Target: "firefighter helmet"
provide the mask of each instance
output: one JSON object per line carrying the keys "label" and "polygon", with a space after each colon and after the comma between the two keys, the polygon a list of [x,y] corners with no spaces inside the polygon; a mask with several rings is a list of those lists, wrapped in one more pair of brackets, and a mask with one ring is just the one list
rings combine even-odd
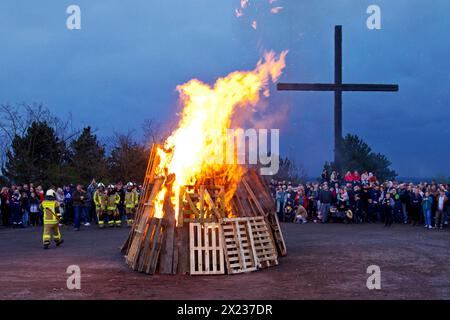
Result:
{"label": "firefighter helmet", "polygon": [[46,196],[49,197],[56,197],[56,193],[53,189],[49,189],[48,191],[47,189]]}

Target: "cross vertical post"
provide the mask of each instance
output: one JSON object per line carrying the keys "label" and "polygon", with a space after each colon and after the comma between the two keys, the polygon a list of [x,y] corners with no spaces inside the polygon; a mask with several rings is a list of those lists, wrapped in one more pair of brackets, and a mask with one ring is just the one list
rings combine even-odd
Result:
{"label": "cross vertical post", "polygon": [[335,26],[335,76],[334,83],[277,83],[277,90],[282,91],[323,91],[334,92],[335,103],[334,108],[334,168],[340,172],[343,168],[342,157],[342,151],[340,147],[342,139],[342,93],[351,91],[354,92],[395,92],[399,91],[399,86],[396,84],[373,84],[361,83],[357,84],[353,83],[343,83],[342,68],[342,26]]}
{"label": "cross vertical post", "polygon": [[[340,171],[341,167],[341,158],[340,145],[342,137],[342,90],[338,89],[335,92],[334,120],[335,129],[334,150],[334,164],[336,170]],[[335,26],[335,84],[338,88],[342,83],[342,26]]]}

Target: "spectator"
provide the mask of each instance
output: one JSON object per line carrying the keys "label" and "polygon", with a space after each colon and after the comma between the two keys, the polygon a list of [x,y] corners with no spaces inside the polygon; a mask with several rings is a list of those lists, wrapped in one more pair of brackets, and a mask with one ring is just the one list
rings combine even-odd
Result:
{"label": "spectator", "polygon": [[391,194],[387,192],[383,200],[382,205],[384,216],[385,221],[385,225],[386,227],[390,227],[392,225],[393,219],[393,212],[395,204],[395,201],[391,198]]}
{"label": "spectator", "polygon": [[[79,231],[80,230],[80,226],[82,222],[85,222],[85,196],[86,192],[83,189],[82,185],[78,184],[75,191],[74,192],[72,198],[73,198],[74,218],[74,225],[75,231]],[[84,224],[87,226],[87,223]]]}
{"label": "spectator", "polygon": [[22,223],[23,227],[28,227],[29,223],[29,197],[28,192],[25,191],[25,188],[23,188],[21,202],[22,219]]}
{"label": "spectator", "polygon": [[1,203],[0,207],[2,216],[2,223],[5,227],[10,225],[10,195],[9,190],[7,187],[3,187],[0,194],[0,199]]}
{"label": "spectator", "polygon": [[412,225],[414,226],[419,225],[420,221],[420,213],[422,202],[422,197],[421,197],[419,188],[415,187],[417,188],[414,188],[413,193],[411,196],[410,204],[411,206],[411,215]]}
{"label": "spectator", "polygon": [[349,171],[348,170],[344,177],[345,182],[349,183],[353,183],[353,178],[354,178],[351,172]]}
{"label": "spectator", "polygon": [[38,226],[39,224],[40,212],[39,207],[40,205],[40,201],[35,192],[30,193],[29,205],[30,225],[31,226]]}
{"label": "spectator", "polygon": [[435,227],[440,229],[441,230],[443,229],[444,221],[444,213],[447,209],[448,203],[448,199],[446,195],[445,196],[445,191],[441,189],[439,192],[439,196],[437,200],[437,209],[435,219]]}
{"label": "spectator", "polygon": [[22,216],[21,197],[19,189],[15,189],[10,199],[10,206],[12,218],[13,226],[16,227],[21,227],[23,223],[22,222]]}
{"label": "spectator", "polygon": [[326,223],[328,218],[328,215],[333,198],[332,192],[329,190],[327,185],[325,184],[322,191],[319,194],[320,207],[321,221],[322,223]]}
{"label": "spectator", "polygon": [[425,195],[422,200],[422,208],[424,216],[425,226],[427,228],[432,228],[431,217],[431,209],[433,201],[433,197],[431,196],[429,191],[427,191],[426,190]]}

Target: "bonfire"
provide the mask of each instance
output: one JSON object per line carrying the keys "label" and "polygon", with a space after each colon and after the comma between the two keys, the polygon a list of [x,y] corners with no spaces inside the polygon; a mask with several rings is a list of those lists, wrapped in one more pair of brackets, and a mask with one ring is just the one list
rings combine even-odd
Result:
{"label": "bonfire", "polygon": [[127,264],[133,269],[152,274],[156,272],[164,274],[186,273],[195,274],[215,274],[247,272],[278,264],[277,256],[287,254],[284,242],[266,181],[256,170],[226,159],[227,129],[237,127],[232,118],[240,108],[256,107],[261,100],[270,96],[269,86],[279,78],[285,65],[286,51],[278,55],[269,51],[253,70],[233,72],[210,85],[195,79],[177,87],[183,107],[177,129],[172,132],[162,145],[153,145],[144,182],[144,190],[133,227],[123,249]]}

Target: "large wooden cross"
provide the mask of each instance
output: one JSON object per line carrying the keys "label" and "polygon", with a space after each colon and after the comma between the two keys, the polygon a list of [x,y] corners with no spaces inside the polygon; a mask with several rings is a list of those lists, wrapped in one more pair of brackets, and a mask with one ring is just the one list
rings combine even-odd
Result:
{"label": "large wooden cross", "polygon": [[277,83],[277,90],[300,91],[334,91],[335,98],[334,115],[334,136],[334,163],[337,170],[341,170],[341,157],[339,145],[342,138],[342,92],[347,91],[394,92],[399,91],[399,86],[390,84],[346,84],[342,83],[342,26],[335,26],[335,79],[334,83],[282,83]]}

